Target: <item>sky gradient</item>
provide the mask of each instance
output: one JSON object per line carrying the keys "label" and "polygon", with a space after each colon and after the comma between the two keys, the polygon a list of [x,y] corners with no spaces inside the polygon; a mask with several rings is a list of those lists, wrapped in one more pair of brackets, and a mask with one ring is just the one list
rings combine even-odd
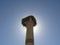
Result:
{"label": "sky gradient", "polygon": [[35,45],[60,45],[60,1],[58,0],[0,0],[0,45],[25,45],[25,38],[26,36],[25,32],[26,34],[25,29],[26,31],[25,26],[24,28],[21,24],[21,19],[27,16],[32,15],[36,18],[37,22],[36,29],[35,27],[36,33],[34,33]]}

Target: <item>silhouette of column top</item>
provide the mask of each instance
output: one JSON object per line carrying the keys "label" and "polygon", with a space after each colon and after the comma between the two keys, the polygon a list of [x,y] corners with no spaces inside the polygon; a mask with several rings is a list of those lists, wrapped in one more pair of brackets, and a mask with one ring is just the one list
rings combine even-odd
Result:
{"label": "silhouette of column top", "polygon": [[35,20],[34,16],[29,16],[24,18],[23,17],[22,22],[23,26],[27,27],[28,23],[30,24],[31,22],[32,26],[35,26],[36,24],[36,18]]}

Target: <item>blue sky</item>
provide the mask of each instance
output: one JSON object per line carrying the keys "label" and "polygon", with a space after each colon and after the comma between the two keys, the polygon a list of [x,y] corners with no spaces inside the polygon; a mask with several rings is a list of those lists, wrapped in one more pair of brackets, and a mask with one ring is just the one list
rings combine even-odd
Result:
{"label": "blue sky", "polygon": [[21,25],[21,19],[27,16],[31,15],[35,16],[35,17],[37,21],[37,26],[36,30],[38,30],[36,34],[34,34],[35,44],[36,45],[60,45],[60,1],[58,0],[0,0],[0,45],[25,45],[25,31],[24,33],[25,28]]}

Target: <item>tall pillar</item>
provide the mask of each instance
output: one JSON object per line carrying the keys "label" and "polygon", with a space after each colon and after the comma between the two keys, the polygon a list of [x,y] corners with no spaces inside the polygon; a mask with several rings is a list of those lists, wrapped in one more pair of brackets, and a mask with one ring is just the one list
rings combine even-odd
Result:
{"label": "tall pillar", "polygon": [[27,17],[22,19],[22,23],[24,27],[25,26],[27,28],[26,37],[25,45],[34,45],[34,39],[33,28],[36,24],[36,20],[35,19],[33,16],[29,16]]}

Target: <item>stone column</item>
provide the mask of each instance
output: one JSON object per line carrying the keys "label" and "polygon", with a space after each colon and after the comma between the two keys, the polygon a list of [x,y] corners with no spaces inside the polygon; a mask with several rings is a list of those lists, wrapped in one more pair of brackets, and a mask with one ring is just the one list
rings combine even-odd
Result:
{"label": "stone column", "polygon": [[27,17],[22,19],[22,24],[27,28],[26,37],[25,45],[34,45],[34,38],[33,27],[36,25],[36,21],[34,17],[33,16],[29,16]]}

